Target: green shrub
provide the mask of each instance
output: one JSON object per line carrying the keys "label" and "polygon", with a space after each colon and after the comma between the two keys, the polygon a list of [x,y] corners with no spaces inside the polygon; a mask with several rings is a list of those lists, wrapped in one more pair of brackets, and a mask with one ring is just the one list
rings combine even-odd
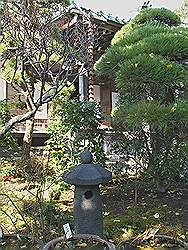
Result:
{"label": "green shrub", "polygon": [[51,164],[61,171],[64,172],[68,168],[78,163],[80,154],[83,150],[88,149],[94,154],[94,160],[98,163],[104,164],[105,159],[103,149],[103,131],[99,129],[102,116],[100,106],[94,102],[89,102],[87,101],[81,102],[77,100],[66,100],[66,101],[58,103],[54,109],[50,119],[49,128],[49,132],[50,138],[48,141],[48,145],[50,152],[50,156]]}

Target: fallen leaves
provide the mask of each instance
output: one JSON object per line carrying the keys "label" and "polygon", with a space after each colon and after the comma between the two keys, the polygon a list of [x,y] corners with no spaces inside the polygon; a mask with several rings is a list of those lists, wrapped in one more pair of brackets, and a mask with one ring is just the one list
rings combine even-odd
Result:
{"label": "fallen leaves", "polygon": [[156,213],[152,216],[157,219],[160,217],[159,213]]}

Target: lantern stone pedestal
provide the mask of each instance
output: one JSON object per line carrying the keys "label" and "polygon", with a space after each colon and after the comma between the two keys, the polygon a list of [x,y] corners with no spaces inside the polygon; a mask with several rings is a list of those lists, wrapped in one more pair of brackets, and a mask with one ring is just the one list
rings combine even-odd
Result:
{"label": "lantern stone pedestal", "polygon": [[93,234],[98,236],[103,237],[103,228],[102,207],[102,203],[100,193],[99,184],[105,183],[111,180],[112,176],[111,172],[107,170],[99,164],[92,164],[92,154],[87,150],[82,153],[80,157],[81,163],[77,166],[71,169],[68,173],[64,174],[63,178],[65,182],[75,185],[74,208],[75,228],[77,234]]}

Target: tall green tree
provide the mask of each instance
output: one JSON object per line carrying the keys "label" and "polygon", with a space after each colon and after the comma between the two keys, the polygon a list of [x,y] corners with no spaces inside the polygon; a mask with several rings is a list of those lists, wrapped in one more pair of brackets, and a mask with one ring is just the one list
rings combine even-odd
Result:
{"label": "tall green tree", "polygon": [[157,185],[159,191],[166,191],[168,184],[180,177],[187,167],[187,155],[186,151],[187,139],[188,113],[188,94],[187,90],[188,78],[188,28],[180,26],[181,22],[179,17],[169,10],[162,8],[147,8],[142,10],[135,18],[121,29],[115,36],[110,47],[96,64],[96,72],[98,76],[104,78],[109,76],[115,81],[117,89],[120,93],[118,106],[114,113],[114,126],[121,128],[124,133],[120,133],[120,148],[124,153],[125,160],[128,166],[132,164],[140,167],[141,172],[150,173],[156,181]]}

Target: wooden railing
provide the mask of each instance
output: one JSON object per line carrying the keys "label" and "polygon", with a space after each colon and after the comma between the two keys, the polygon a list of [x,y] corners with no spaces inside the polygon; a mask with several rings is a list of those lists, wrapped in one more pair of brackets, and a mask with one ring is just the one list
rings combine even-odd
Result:
{"label": "wooden railing", "polygon": [[[34,126],[34,133],[39,132],[39,133],[43,132],[43,133],[47,132],[48,124],[48,119],[35,119]],[[24,132],[25,130],[25,122],[23,123],[17,124],[15,128],[15,132]]]}

